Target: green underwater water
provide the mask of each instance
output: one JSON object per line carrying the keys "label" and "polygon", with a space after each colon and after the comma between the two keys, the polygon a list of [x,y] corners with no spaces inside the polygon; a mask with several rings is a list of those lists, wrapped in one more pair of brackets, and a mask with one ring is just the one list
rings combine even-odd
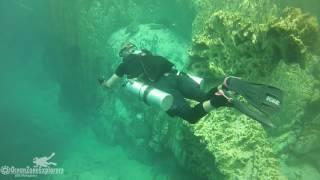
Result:
{"label": "green underwater water", "polygon": [[[1,139],[0,152],[0,179],[105,180],[187,180],[222,179],[298,179],[309,180],[320,179],[320,159],[318,153],[320,149],[320,75],[320,60],[317,42],[320,38],[307,36],[320,33],[319,27],[308,24],[295,27],[292,32],[284,30],[279,42],[272,36],[275,31],[269,31],[264,27],[252,26],[251,30],[257,34],[257,47],[266,40],[265,46],[273,46],[263,51],[248,43],[243,36],[239,35],[239,44],[243,44],[236,53],[228,37],[232,32],[242,28],[224,24],[220,26],[216,19],[209,21],[210,13],[221,11],[227,12],[241,6],[237,15],[219,14],[214,17],[223,17],[221,22],[240,17],[238,21],[247,25],[269,23],[274,27],[278,26],[267,21],[269,14],[259,22],[249,14],[250,8],[263,3],[270,5],[273,1],[223,1],[161,0],[46,0],[0,0],[0,135]],[[119,62],[117,51],[121,43],[128,39],[137,42],[139,46],[147,48],[174,61],[180,67],[209,79],[216,73],[237,74],[249,79],[273,84],[287,90],[285,110],[274,119],[277,129],[264,128],[258,123],[231,110],[223,109],[209,115],[196,125],[189,125],[181,119],[169,117],[158,109],[144,104],[120,87],[110,91],[105,91],[98,85],[97,78],[102,75],[110,76]],[[4,175],[4,166],[20,168],[33,167],[33,158],[47,156],[56,153],[50,161],[57,163],[55,167],[64,169],[64,175],[39,175],[33,178]],[[320,14],[320,2],[316,0],[303,1],[288,1],[282,0],[276,3],[279,9],[275,15],[287,6],[301,8],[303,12],[310,12],[319,22]],[[211,22],[214,26],[216,35],[221,36],[225,46],[210,46],[208,51],[201,46],[210,41],[205,31],[200,33]],[[217,66],[187,66],[186,62],[197,64],[193,56],[186,53],[190,49],[197,55],[209,58]],[[286,40],[287,31],[290,37],[301,38],[302,45],[292,46]],[[301,52],[305,44],[307,51],[298,58],[289,58]],[[220,53],[227,59],[214,59],[211,55]],[[304,35],[302,31],[303,27],[315,27]],[[248,70],[241,69],[241,63],[248,65]],[[269,66],[269,59],[277,59],[274,64]],[[271,72],[269,77],[256,72]],[[249,59],[247,64],[240,61],[246,58]],[[197,41],[192,41],[195,35],[199,35]],[[269,50],[274,54],[267,57]],[[239,61],[231,61],[238,56]],[[261,63],[256,59],[265,59]],[[313,44],[315,51],[310,50]]]}

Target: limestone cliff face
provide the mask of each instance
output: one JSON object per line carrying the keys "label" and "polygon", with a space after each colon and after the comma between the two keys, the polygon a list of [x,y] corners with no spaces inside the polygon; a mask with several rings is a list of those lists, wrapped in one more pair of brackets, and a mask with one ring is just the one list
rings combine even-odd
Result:
{"label": "limestone cliff face", "polygon": [[[296,8],[287,8],[283,10],[269,9],[276,12],[274,16],[266,17],[269,13],[263,13],[260,21],[249,16],[244,16],[242,9],[231,11],[227,10],[212,11],[212,13],[200,14],[194,22],[195,31],[193,35],[193,44],[189,53],[191,61],[188,69],[198,74],[209,77],[225,75],[236,75],[255,81],[274,85],[284,90],[286,94],[283,112],[273,120],[277,125],[277,129],[266,129],[268,136],[264,135],[266,131],[250,120],[245,120],[222,112],[219,119],[210,116],[206,119],[213,119],[211,124],[206,120],[200,122],[196,125],[203,128],[199,130],[200,138],[206,139],[208,144],[212,144],[211,149],[213,155],[224,159],[216,162],[219,169],[228,179],[239,178],[247,179],[258,174],[260,178],[265,179],[269,176],[273,179],[280,179],[286,176],[293,178],[288,167],[283,168],[284,164],[292,159],[296,159],[295,152],[312,152],[319,147],[311,142],[319,138],[317,128],[311,125],[318,122],[316,110],[310,110],[308,114],[306,110],[318,105],[319,97],[319,80],[314,69],[319,67],[318,63],[319,59],[316,55],[319,44],[319,25],[316,18]],[[206,134],[204,129],[212,129],[221,123],[225,125],[211,131]],[[228,136],[233,133],[241,133],[247,131],[241,139],[236,134]],[[261,159],[258,164],[251,165],[257,159]],[[220,133],[219,138],[213,138]],[[238,145],[233,147],[233,142]],[[308,163],[306,160],[300,163]],[[299,175],[304,174],[300,170]],[[250,173],[249,169],[254,169]],[[282,165],[279,165],[280,160]]]}

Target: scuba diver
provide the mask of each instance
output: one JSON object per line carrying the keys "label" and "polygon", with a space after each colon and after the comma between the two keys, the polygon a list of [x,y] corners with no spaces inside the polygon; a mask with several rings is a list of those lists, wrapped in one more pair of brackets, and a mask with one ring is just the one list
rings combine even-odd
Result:
{"label": "scuba diver", "polygon": [[[274,126],[268,117],[279,110],[282,102],[282,91],[274,87],[262,84],[257,84],[248,82],[236,77],[227,77],[222,84],[209,90],[207,93],[200,89],[200,85],[192,76],[184,72],[181,72],[176,69],[174,64],[162,56],[154,55],[149,51],[144,49],[140,49],[131,42],[125,42],[122,46],[118,55],[122,58],[122,62],[117,67],[114,74],[108,79],[103,78],[99,78],[99,82],[101,86],[107,89],[111,88],[125,76],[128,80],[126,86],[130,91],[135,93],[148,104],[167,102],[164,109],[169,116],[173,117],[178,116],[192,124],[197,122],[214,109],[225,106],[228,107],[233,107],[252,118],[262,123],[273,127]],[[238,94],[245,98],[248,103],[246,104],[237,99]],[[190,99],[198,102],[195,106],[191,106],[186,99]],[[248,108],[249,103],[252,107]]]}

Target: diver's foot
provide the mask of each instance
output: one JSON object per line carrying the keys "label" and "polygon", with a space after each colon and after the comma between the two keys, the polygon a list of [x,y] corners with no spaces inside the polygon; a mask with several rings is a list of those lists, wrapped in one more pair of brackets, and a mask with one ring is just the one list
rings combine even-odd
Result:
{"label": "diver's foot", "polygon": [[225,78],[222,85],[221,86],[222,89],[224,89],[228,90],[229,82],[230,79],[240,79],[238,80],[242,79],[242,78],[234,76],[229,76]]}

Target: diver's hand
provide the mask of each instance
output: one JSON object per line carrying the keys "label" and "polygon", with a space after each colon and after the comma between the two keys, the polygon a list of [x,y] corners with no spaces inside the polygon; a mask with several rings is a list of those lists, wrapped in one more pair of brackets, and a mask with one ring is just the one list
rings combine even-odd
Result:
{"label": "diver's hand", "polygon": [[106,80],[104,76],[102,76],[98,78],[98,81],[100,85],[103,85],[104,82],[106,82]]}
{"label": "diver's hand", "polygon": [[101,86],[105,89],[110,89],[110,86],[109,88],[108,83],[104,76],[102,76],[98,78],[98,81]]}
{"label": "diver's hand", "polygon": [[112,88],[115,84],[121,80],[121,77],[119,77],[115,74],[113,74],[109,79],[105,79],[105,77],[103,76],[99,78],[98,77],[98,81],[103,88],[108,89]]}

